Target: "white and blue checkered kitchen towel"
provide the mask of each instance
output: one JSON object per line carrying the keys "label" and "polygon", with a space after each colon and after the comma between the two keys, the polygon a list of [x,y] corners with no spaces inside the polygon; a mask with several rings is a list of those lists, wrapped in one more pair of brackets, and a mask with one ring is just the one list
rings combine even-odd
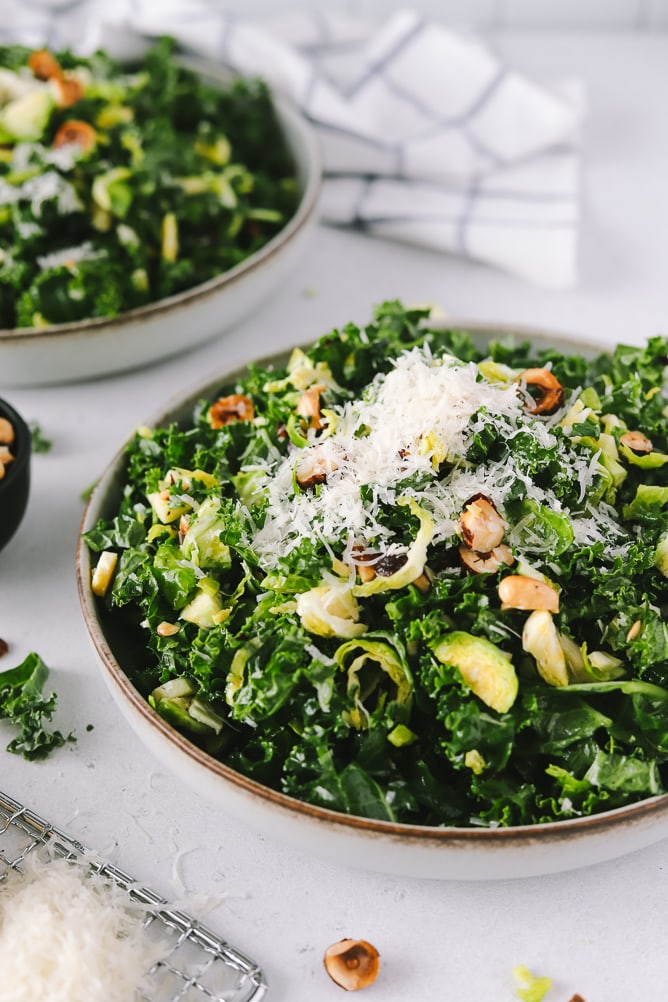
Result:
{"label": "white and blue checkered kitchen towel", "polygon": [[583,107],[577,87],[545,88],[501,61],[478,37],[451,30],[410,10],[394,12],[383,24],[365,22],[320,9],[285,11],[272,17],[245,19],[227,13],[219,0],[31,0],[3,0],[11,9],[0,27],[0,40],[89,52],[101,45],[120,56],[134,54],[142,37],[171,34],[184,50],[263,78],[292,97],[319,130],[326,172],[320,215],[329,224],[358,227],[376,236],[408,242],[487,263],[547,287],[568,288],[576,284],[579,213],[579,138]]}

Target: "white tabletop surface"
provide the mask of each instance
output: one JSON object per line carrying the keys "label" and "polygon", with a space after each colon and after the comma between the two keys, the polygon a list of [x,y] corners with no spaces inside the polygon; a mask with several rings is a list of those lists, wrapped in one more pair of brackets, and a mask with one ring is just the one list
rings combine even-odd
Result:
{"label": "white tabletop surface", "polygon": [[42,763],[29,763],[3,750],[13,731],[0,722],[0,789],[32,807],[167,897],[209,895],[214,907],[199,917],[263,966],[272,1002],[324,1002],[342,997],[321,966],[324,948],[345,935],[369,939],[381,953],[381,976],[363,997],[379,1002],[431,999],[496,1002],[514,999],[513,966],[521,963],[554,980],[546,1002],[568,1002],[576,991],[588,1002],[664,1002],[668,992],[668,842],[615,861],[556,876],[496,882],[444,882],[401,878],[349,869],[291,849],[226,817],[170,775],[144,748],[117,711],[103,683],[84,628],[75,588],[74,555],[84,491],[97,477],[122,440],[173,395],[248,357],[309,339],[349,320],[365,322],[374,304],[397,296],[408,302],[439,302],[451,315],[544,326],[596,338],[637,342],[668,329],[668,119],[663,108],[668,87],[668,35],[512,35],[493,40],[515,64],[545,80],[574,73],[586,83],[589,105],[583,160],[583,212],[580,285],[571,292],[547,292],[487,268],[347,232],[319,229],[298,273],[257,313],[220,341],[146,371],[67,387],[4,389],[0,372],[0,391],[53,442],[52,451],[34,457],[32,494],[24,524],[0,557],[0,634],[11,646],[0,667],[9,669],[34,649],[51,667],[50,683],[58,694],[57,726],[78,738]]}

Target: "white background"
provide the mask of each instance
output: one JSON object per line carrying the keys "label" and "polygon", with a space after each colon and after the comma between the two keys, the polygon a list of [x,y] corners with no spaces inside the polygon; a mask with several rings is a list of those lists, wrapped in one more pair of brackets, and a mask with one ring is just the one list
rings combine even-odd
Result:
{"label": "white background", "polygon": [[[320,9],[344,11],[348,13],[381,16],[401,7],[413,7],[453,25],[472,25],[484,29],[506,29],[609,30],[640,31],[668,28],[668,0],[418,0],[414,3],[389,2],[389,0],[306,0],[302,6]],[[229,0],[220,4],[226,9],[244,15],[272,13],[288,5],[272,0]]]}
{"label": "white background", "polygon": [[[325,977],[320,960],[326,945],[346,935],[369,938],[381,952],[382,970],[376,985],[361,997],[368,1001],[501,1002],[515,998],[511,969],[520,962],[555,981],[546,1002],[567,1002],[576,991],[588,1002],[664,1002],[668,994],[668,842],[625,858],[559,876],[493,883],[420,881],[356,871],[277,844],[271,832],[255,833],[198,798],[146,751],[121,718],[102,684],[83,626],[74,584],[74,552],[82,507],[80,497],[131,430],[161,407],[171,396],[248,357],[308,339],[350,320],[365,322],[373,304],[398,295],[408,302],[438,302],[452,315],[540,325],[610,342],[637,341],[668,329],[668,198],[666,191],[668,156],[668,41],[664,35],[637,29],[640,24],[665,24],[665,5],[632,2],[573,2],[549,5],[551,20],[567,17],[576,31],[494,30],[492,40],[512,63],[545,80],[574,73],[586,82],[590,106],[583,157],[583,220],[579,287],[569,292],[547,292],[481,266],[321,227],[300,268],[274,299],[221,341],[149,370],[75,386],[32,390],[1,387],[0,392],[53,440],[52,452],[34,458],[32,495],[25,523],[0,558],[0,633],[12,646],[1,667],[11,667],[33,648],[49,663],[59,700],[57,723],[63,730],[75,729],[78,739],[43,763],[29,764],[3,751],[13,731],[0,723],[0,786],[165,895],[212,895],[218,902],[205,921],[262,964],[269,980],[271,1002],[334,1002],[342,993]],[[467,3],[489,25],[514,13],[528,23],[546,3]],[[441,5],[461,15],[465,4]]]}

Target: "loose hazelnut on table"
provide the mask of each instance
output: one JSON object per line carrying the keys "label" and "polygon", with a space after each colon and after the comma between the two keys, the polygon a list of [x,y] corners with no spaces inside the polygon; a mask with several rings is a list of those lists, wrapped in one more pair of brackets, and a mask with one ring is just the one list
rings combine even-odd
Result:
{"label": "loose hazelnut on table", "polygon": [[367,941],[350,938],[345,938],[328,947],[324,956],[324,966],[331,979],[340,987],[347,991],[354,991],[370,986],[376,979],[379,972],[379,954],[375,947]]}

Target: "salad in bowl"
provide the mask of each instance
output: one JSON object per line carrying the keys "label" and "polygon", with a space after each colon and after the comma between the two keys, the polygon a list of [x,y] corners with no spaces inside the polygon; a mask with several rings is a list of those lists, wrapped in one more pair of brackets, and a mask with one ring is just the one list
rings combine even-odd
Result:
{"label": "salad in bowl", "polygon": [[211,758],[256,784],[324,811],[408,827],[491,829],[569,822],[663,795],[668,781],[668,500],[667,339],[589,357],[506,337],[487,339],[430,322],[429,311],[388,301],[365,328],[350,324],[275,363],[261,362],[197,401],[186,419],[139,428],[118,462],[115,500],[83,527],[92,573],[88,587],[109,635],[123,632],[123,670],[155,714]]}
{"label": "salad in bowl", "polygon": [[86,56],[15,45],[0,46],[0,365],[5,383],[20,385],[50,384],[127,370],[170,357],[222,334],[259,305],[289,275],[316,220],[321,171],[319,148],[309,123],[293,104],[258,78],[237,76],[228,68],[180,55],[170,37],[156,39],[136,63],[119,62],[102,50]]}

